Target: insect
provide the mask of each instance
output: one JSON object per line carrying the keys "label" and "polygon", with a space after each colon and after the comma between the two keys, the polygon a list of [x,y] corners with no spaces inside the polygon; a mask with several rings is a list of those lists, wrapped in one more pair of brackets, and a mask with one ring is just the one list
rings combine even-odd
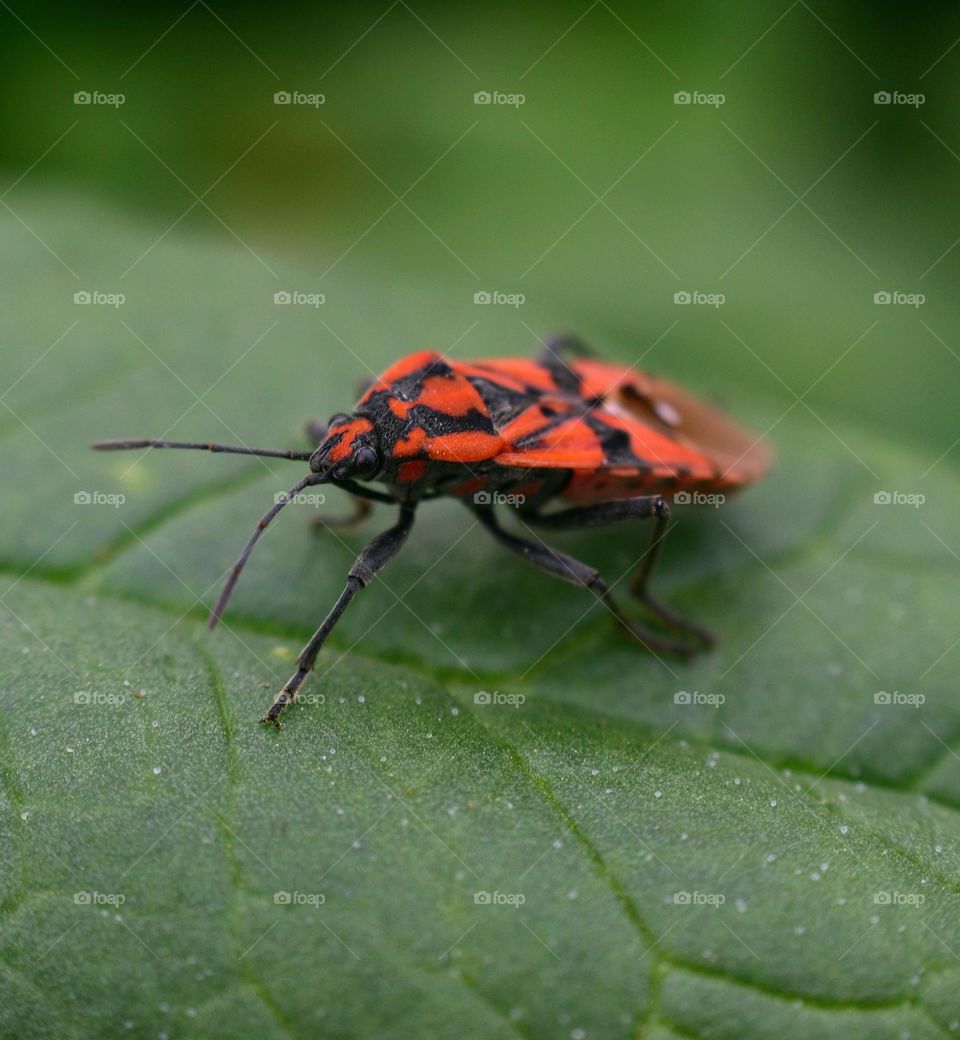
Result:
{"label": "insect", "polygon": [[[309,462],[309,472],[262,517],[226,580],[209,620],[211,629],[217,624],[257,541],[284,505],[308,487],[327,482],[354,495],[355,520],[369,512],[371,501],[398,505],[398,522],[371,540],[350,568],[343,591],[297,659],[297,669],[260,720],[275,725],[315,665],[320,650],[351,601],[404,546],[420,503],[444,495],[462,500],[501,545],[547,573],[589,590],[631,636],[653,652],[688,656],[714,643],[709,632],[660,603],[648,589],[670,520],[668,495],[732,492],[759,479],[772,464],[772,452],[763,441],[718,410],[664,378],[601,360],[577,337],[562,335],[549,341],[536,359],[510,358],[456,362],[429,350],[402,357],[369,385],[350,414],[336,413],[327,424],[309,424],[314,451],[253,449],[243,446],[152,440],[105,441],[93,446],[98,450],[168,448],[255,455]],[[659,625],[656,629],[629,619],[596,569],[534,538],[523,537],[502,527],[495,506],[505,501],[513,505],[524,527],[556,530],[655,520],[651,543],[631,579],[630,589]]]}

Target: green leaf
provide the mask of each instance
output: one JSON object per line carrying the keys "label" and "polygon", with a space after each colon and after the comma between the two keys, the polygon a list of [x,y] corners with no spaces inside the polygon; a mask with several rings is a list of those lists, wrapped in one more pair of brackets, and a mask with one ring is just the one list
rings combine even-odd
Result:
{"label": "green leaf", "polygon": [[[958,479],[944,462],[923,478],[924,506],[874,504],[877,491],[915,492],[929,460],[866,431],[719,385],[732,408],[762,429],[770,425],[781,458],[770,480],[717,510],[680,508],[657,581],[663,598],[719,632],[719,649],[687,666],[646,656],[584,595],[502,554],[453,502],[424,507],[408,548],[346,615],[282,732],[262,729],[255,721],[339,589],[354,554],[390,517],[380,506],[360,533],[312,532],[306,507],[289,508],[255,554],[223,629],[208,635],[201,622],[219,580],[274,493],[290,486],[303,468],[278,462],[170,454],[95,456],[84,446],[97,437],[164,435],[297,447],[303,420],[350,406],[356,378],[421,345],[426,313],[433,346],[446,347],[474,320],[468,295],[438,301],[429,285],[396,286],[388,313],[344,277],[320,309],[276,308],[252,257],[197,244],[160,243],[130,278],[122,308],[74,307],[70,275],[51,285],[48,256],[24,232],[3,241],[3,266],[19,306],[4,318],[2,480],[0,895],[0,1035],[30,1037],[441,1036],[455,1027],[474,1037],[943,1037],[959,1030],[960,708],[954,695]],[[84,250],[89,288],[115,290],[117,257],[135,259],[151,234],[69,204],[19,210],[59,254]],[[648,530],[617,529],[555,538],[618,583],[645,549]],[[485,315],[483,338],[521,354],[515,320]],[[74,504],[78,490],[125,496],[120,507]],[[654,365],[709,391],[701,371],[672,369],[668,350]],[[636,343],[598,344],[612,356],[634,357]],[[284,270],[289,285],[309,289],[307,274]],[[454,356],[484,351],[473,337]],[[332,491],[325,512],[347,505]]]}

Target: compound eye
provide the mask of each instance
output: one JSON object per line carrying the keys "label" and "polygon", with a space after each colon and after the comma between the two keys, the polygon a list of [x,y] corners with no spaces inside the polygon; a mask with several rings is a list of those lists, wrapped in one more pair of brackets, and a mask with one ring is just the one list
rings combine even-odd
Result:
{"label": "compound eye", "polygon": [[374,476],[380,468],[380,461],[376,452],[372,447],[364,446],[359,448],[353,459],[351,468],[356,475],[361,479],[368,479]]}

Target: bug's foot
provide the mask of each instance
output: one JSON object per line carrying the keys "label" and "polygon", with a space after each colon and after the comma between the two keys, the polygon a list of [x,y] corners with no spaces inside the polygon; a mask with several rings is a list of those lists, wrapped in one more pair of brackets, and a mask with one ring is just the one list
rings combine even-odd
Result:
{"label": "bug's foot", "polygon": [[670,630],[689,636],[700,644],[699,649],[710,649],[716,644],[716,637],[708,630],[691,621],[684,618],[652,597],[634,588],[634,593],[660,623]]}
{"label": "bug's foot", "polygon": [[277,695],[273,703],[260,719],[260,723],[273,725],[280,727],[280,717],[289,704],[295,700],[300,688],[312,669],[313,665],[312,660],[307,662],[302,654],[298,661],[298,668]]}
{"label": "bug's foot", "polygon": [[655,643],[651,644],[649,636],[645,635],[641,640],[647,648],[655,652],[680,658],[685,661],[693,660],[704,648],[698,644],[668,637],[660,637]]}
{"label": "bug's foot", "polygon": [[295,698],[297,689],[306,673],[302,673],[298,672],[279,693],[273,703],[259,720],[261,724],[271,724],[279,728],[281,727],[280,717],[286,708]]}
{"label": "bug's foot", "polygon": [[689,660],[697,655],[703,647],[697,644],[660,633],[642,625],[630,621],[622,613],[616,613],[615,618],[627,631],[631,635],[647,649],[654,654],[674,656]]}
{"label": "bug's foot", "polygon": [[[600,598],[615,619],[624,629],[647,649],[655,654],[677,656],[688,659],[696,655],[704,647],[698,643],[675,637],[629,619],[607,588],[598,577],[591,587],[601,589]],[[657,611],[652,612],[668,627],[674,627]],[[698,634],[713,639],[703,630],[698,630]],[[681,622],[679,627],[686,632],[686,622]],[[671,620],[677,616],[668,613]]]}

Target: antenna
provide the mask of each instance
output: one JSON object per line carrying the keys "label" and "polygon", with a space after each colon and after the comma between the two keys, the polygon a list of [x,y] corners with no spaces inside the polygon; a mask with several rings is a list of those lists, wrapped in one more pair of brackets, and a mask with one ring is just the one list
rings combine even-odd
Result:
{"label": "antenna", "polygon": [[307,487],[320,483],[323,479],[317,474],[311,473],[277,500],[273,507],[261,518],[234,566],[222,590],[208,621],[208,628],[213,629],[218,624],[240,576],[257,542],[269,524],[285,505]]}
{"label": "antenna", "polygon": [[299,461],[309,461],[312,453],[292,450],[255,449],[242,446],[226,445],[215,443],[198,443],[151,439],[135,439],[133,440],[114,440],[98,442],[91,446],[93,450],[102,451],[134,450],[148,448],[194,450],[201,450],[217,453],[225,453],[289,459]]}

